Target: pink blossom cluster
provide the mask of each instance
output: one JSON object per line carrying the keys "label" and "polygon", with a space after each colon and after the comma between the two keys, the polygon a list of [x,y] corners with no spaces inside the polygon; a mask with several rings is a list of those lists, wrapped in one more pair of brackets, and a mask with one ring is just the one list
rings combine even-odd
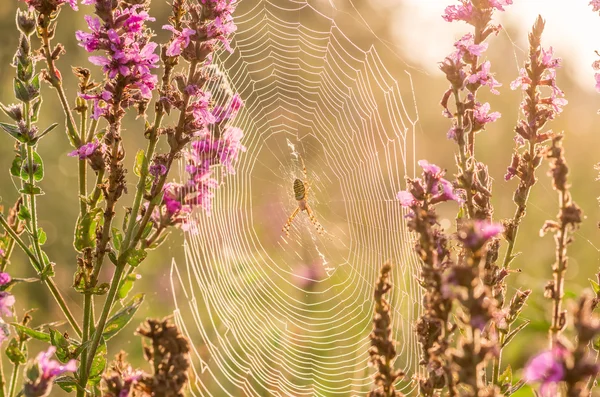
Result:
{"label": "pink blossom cluster", "polygon": [[50,346],[47,351],[43,351],[38,354],[30,369],[26,370],[26,382],[23,389],[23,395],[26,397],[41,397],[50,395],[53,382],[57,377],[67,372],[77,372],[77,361],[73,359],[68,361],[64,366],[56,360],[50,359],[56,351],[56,347]]}
{"label": "pink blossom cluster", "polygon": [[[230,35],[236,31],[237,27],[234,22],[232,14],[236,7],[237,0],[200,0],[202,7],[202,21],[193,21],[183,24],[178,28],[172,25],[164,25],[163,29],[171,31],[173,35],[166,51],[166,56],[179,56],[193,42],[210,53],[216,42],[221,42],[227,51],[232,52],[230,41]],[[210,54],[207,59],[210,61]]]}
{"label": "pink blossom cluster", "polygon": [[[547,50],[542,48],[542,54],[540,62],[540,66],[544,71],[540,79],[536,82],[538,86],[546,86],[551,88],[551,93],[549,97],[541,98],[541,103],[550,107],[548,118],[553,119],[562,112],[563,108],[568,102],[564,97],[564,92],[556,85],[556,69],[561,66],[561,58],[553,58],[553,50],[550,46]],[[531,86],[532,82],[531,78],[525,68],[521,68],[519,72],[519,77],[511,83],[511,89],[515,90],[520,87],[524,92]],[[521,109],[528,112],[527,103],[525,99],[521,104]]]}
{"label": "pink blossom cluster", "polygon": [[235,32],[237,28],[233,20],[232,14],[236,7],[237,0],[201,0],[201,2],[207,9],[209,17],[209,21],[205,26],[205,33],[208,38],[212,40],[217,40],[223,43],[223,45],[227,51],[232,52],[232,49],[230,45],[230,35]]}
{"label": "pink blossom cluster", "polygon": [[[476,101],[475,94],[480,87],[487,86],[494,95],[500,94],[497,88],[501,86],[492,73],[490,61],[485,61],[479,64],[478,59],[488,49],[488,45],[485,41],[488,36],[498,33],[502,26],[491,25],[491,17],[494,10],[503,11],[505,6],[512,4],[512,0],[485,0],[478,2],[476,7],[471,0],[461,0],[459,5],[448,6],[442,16],[447,22],[464,21],[476,27],[476,34],[467,33],[454,43],[456,50],[446,57],[440,64],[440,68],[451,85],[442,98],[443,115],[451,119],[456,117],[449,107],[448,103],[452,95],[460,91],[469,90],[461,107],[465,113],[471,113],[469,119],[474,125],[465,125],[460,132],[455,122],[447,133],[448,138],[458,141],[463,141],[462,135],[466,127],[475,132],[485,129],[486,124],[494,122],[501,116],[499,112],[491,112],[489,103],[481,103]],[[457,133],[461,134],[460,138]]]}
{"label": "pink blossom cluster", "polygon": [[[173,220],[186,222],[182,219],[189,214],[194,207],[200,207],[207,213],[211,212],[214,190],[218,185],[217,181],[212,177],[212,168],[219,165],[224,167],[225,173],[235,174],[234,164],[240,153],[247,149],[240,143],[244,133],[240,128],[229,126],[225,127],[219,138],[215,138],[208,130],[208,123],[203,137],[191,143],[191,148],[186,154],[186,171],[190,176],[187,184],[170,183],[165,188],[163,198],[167,215]],[[230,108],[217,110],[230,116],[238,111],[242,104],[238,97],[234,97],[230,103]],[[203,111],[201,117],[215,124],[220,118],[213,116],[214,108],[212,112]]]}
{"label": "pink blossom cluster", "polygon": [[461,203],[464,201],[457,190],[455,190],[451,182],[443,178],[445,171],[436,165],[430,163],[426,160],[421,160],[417,163],[423,168],[422,178],[418,178],[409,180],[410,189],[399,192],[396,197],[400,202],[402,206],[406,207],[423,206],[426,201],[429,204],[435,204],[446,201],[452,200]]}
{"label": "pink blossom cluster", "polygon": [[[477,17],[478,10],[474,7],[470,0],[460,0],[460,5],[453,5],[446,7],[445,11],[442,17],[448,22],[459,21],[463,21],[472,24]],[[505,11],[504,7],[513,3],[513,0],[482,0],[483,6],[481,8],[501,11]]]}
{"label": "pink blossom cluster", "polygon": [[[77,11],[78,9],[77,0],[24,0],[28,5],[30,9],[34,9],[41,13],[47,13],[47,11],[52,11],[58,9],[58,7],[64,4],[69,4],[73,10]],[[83,0],[84,5],[86,0]]]}
{"label": "pink blossom cluster", "polygon": [[540,383],[540,393],[542,397],[547,397],[556,396],[558,389],[558,383],[562,381],[566,375],[565,362],[569,354],[568,350],[561,344],[557,343],[552,349],[542,352],[531,359],[525,367],[524,376],[526,382],[531,383]]}
{"label": "pink blossom cluster", "polygon": [[466,247],[473,251],[476,251],[480,249],[491,239],[504,231],[503,225],[481,220],[476,220],[462,228],[458,234],[458,238],[463,244]]}
{"label": "pink blossom cluster", "polygon": [[85,144],[73,151],[68,154],[71,157],[77,157],[81,160],[90,159],[95,153],[101,153],[104,149],[104,145],[96,139],[96,140]]}
{"label": "pink blossom cluster", "polygon": [[122,6],[113,10],[111,6],[112,0],[83,0],[82,4],[95,4],[97,10],[103,10],[108,12],[97,12],[99,17],[85,16],[90,32],[77,31],[76,36],[81,46],[89,52],[104,51],[106,55],[97,55],[89,57],[90,62],[101,67],[110,80],[101,93],[97,94],[82,94],[83,99],[94,100],[94,110],[91,116],[96,119],[109,113],[113,99],[114,92],[117,85],[124,86],[125,97],[129,99],[121,102],[127,107],[135,102],[150,99],[157,82],[157,77],[151,73],[151,69],[156,68],[160,57],[154,53],[158,45],[150,40],[150,36],[145,27],[145,21],[155,21],[141,5]]}

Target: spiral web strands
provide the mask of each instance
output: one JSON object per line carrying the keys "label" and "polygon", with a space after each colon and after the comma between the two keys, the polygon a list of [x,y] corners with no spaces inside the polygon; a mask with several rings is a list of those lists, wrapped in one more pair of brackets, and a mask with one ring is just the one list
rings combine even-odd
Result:
{"label": "spiral web strands", "polygon": [[[327,2],[276,0],[242,0],[235,14],[238,31],[233,41],[234,53],[221,52],[215,60],[210,89],[217,104],[226,104],[229,87],[241,94],[246,106],[231,124],[244,129],[247,152],[241,155],[234,175],[216,175],[220,183],[210,217],[202,212],[194,214],[193,228],[186,234],[186,263],[173,264],[172,273],[176,320],[194,344],[193,394],[201,396],[338,396],[363,395],[371,388],[374,369],[368,365],[369,335],[372,329],[373,288],[380,266],[390,258],[394,263],[391,301],[398,352],[396,365],[408,372],[397,388],[409,394],[413,387],[409,378],[418,371],[419,348],[412,328],[419,313],[420,290],[415,280],[419,270],[400,205],[394,195],[403,188],[405,175],[414,173],[413,147],[417,113],[409,74],[402,72],[405,80],[394,79],[384,66],[374,46],[378,39],[356,19],[356,26],[349,30],[363,43],[368,35],[367,49],[360,48],[335,22],[340,11]],[[308,204],[326,233],[320,234],[303,211],[292,222],[289,238],[281,229],[298,205],[292,187],[296,178],[309,183]]]}

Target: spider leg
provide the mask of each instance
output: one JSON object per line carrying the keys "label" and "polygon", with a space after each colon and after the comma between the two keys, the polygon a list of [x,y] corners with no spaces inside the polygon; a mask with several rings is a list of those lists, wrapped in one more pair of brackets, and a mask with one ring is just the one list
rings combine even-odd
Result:
{"label": "spider leg", "polygon": [[290,236],[289,231],[290,230],[293,219],[295,218],[300,211],[300,209],[298,206],[288,219],[282,230],[284,232],[285,232],[287,237],[289,237]]}
{"label": "spider leg", "polygon": [[317,230],[317,233],[322,235],[326,233],[322,225],[319,223],[310,207],[307,204],[306,209],[307,213],[309,217],[310,222],[314,225]]}
{"label": "spider leg", "polygon": [[305,199],[308,198],[308,194],[310,189],[310,185],[308,175],[307,169],[304,161],[302,157],[299,157],[303,168],[304,179],[305,195]]}

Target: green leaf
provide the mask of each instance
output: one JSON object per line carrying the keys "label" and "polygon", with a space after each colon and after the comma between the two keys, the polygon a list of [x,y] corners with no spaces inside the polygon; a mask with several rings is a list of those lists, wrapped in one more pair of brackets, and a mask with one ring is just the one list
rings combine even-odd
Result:
{"label": "green leaf", "polygon": [[34,339],[39,340],[45,342],[50,342],[51,340],[50,334],[41,331],[35,330],[17,323],[9,323],[21,334],[26,335]]}
{"label": "green leaf", "polygon": [[108,253],[108,256],[111,262],[116,266],[118,263],[118,259],[114,250],[110,250]]}
{"label": "green leaf", "polygon": [[39,91],[41,87],[40,86],[40,81],[39,74],[36,74],[34,78],[33,78],[31,82],[31,86],[38,91]]}
{"label": "green leaf", "polygon": [[141,171],[146,161],[144,150],[140,150],[137,152],[133,169],[135,175],[139,177],[141,176]]}
{"label": "green leaf", "polygon": [[509,389],[512,385],[512,369],[510,365],[509,364],[503,373],[499,375],[498,382],[501,388],[501,392],[505,394]]}
{"label": "green leaf", "polygon": [[133,316],[142,303],[144,299],[144,294],[136,294],[127,304],[127,305],[120,310],[107,321],[103,334],[102,334],[105,340],[109,340],[111,338],[124,328],[131,320]]}
{"label": "green leaf", "polygon": [[83,217],[79,216],[76,227],[74,246],[78,252],[82,252],[84,248],[88,247],[92,248],[95,247],[96,241],[95,237],[96,235],[96,230],[102,214],[102,209],[95,209],[97,210],[86,213]]}
{"label": "green leaf", "polygon": [[24,364],[26,361],[26,357],[23,351],[19,347],[19,343],[16,338],[11,338],[11,339],[5,351],[10,361],[14,364]]}
{"label": "green leaf", "polygon": [[69,393],[73,392],[74,391],[78,388],[78,384],[76,379],[74,377],[64,375],[66,376],[61,376],[56,378],[54,382],[65,391]]}
{"label": "green leaf", "polygon": [[115,227],[112,227],[112,237],[113,245],[116,250],[120,250],[123,239],[123,236],[119,229]]}
{"label": "green leaf", "polygon": [[146,239],[150,234],[154,227],[152,222],[148,222],[145,226],[142,235],[142,239]]}
{"label": "green leaf", "polygon": [[31,214],[29,210],[26,205],[21,205],[19,209],[18,216],[19,219],[23,221],[28,222],[30,219],[31,221]]}
{"label": "green leaf", "polygon": [[45,232],[42,228],[38,228],[38,241],[40,245],[44,245],[47,240],[47,236]]}
{"label": "green leaf", "polygon": [[591,279],[589,279],[593,292],[597,295],[599,295],[600,293],[600,284],[597,282]]}
{"label": "green leaf", "polygon": [[29,60],[28,60],[24,63],[20,61],[17,64],[17,74],[20,79],[24,81],[29,81],[33,75],[33,64],[34,63]]}
{"label": "green leaf", "polygon": [[516,328],[509,333],[506,338],[501,348],[503,348],[508,345],[513,338],[530,323],[530,320],[526,320]]}
{"label": "green leaf", "polygon": [[163,232],[161,236],[152,243],[148,248],[152,250],[157,248],[165,242],[170,233],[170,232]]}
{"label": "green leaf", "polygon": [[79,292],[86,294],[95,295],[103,295],[107,293],[110,288],[110,284],[108,283],[103,283],[95,287],[91,288],[86,288],[88,289],[83,288],[83,284],[82,282],[82,286],[76,286],[75,289]]}
{"label": "green leaf", "polygon": [[31,121],[35,123],[36,122],[38,121],[39,113],[41,108],[42,100],[43,99],[39,98],[38,99],[34,101],[31,107]]}
{"label": "green leaf", "polygon": [[16,140],[22,143],[26,143],[29,141],[29,137],[26,136],[22,134],[20,130],[16,125],[0,122],[0,127]]}
{"label": "green leaf", "polygon": [[50,328],[50,334],[51,342],[52,346],[56,347],[56,356],[58,360],[64,363],[68,362],[71,357],[69,350],[70,345],[69,341],[65,338],[63,334],[56,330]]}
{"label": "green leaf", "polygon": [[147,252],[145,250],[141,249],[130,249],[126,254],[126,263],[133,267],[137,267],[147,256]]}
{"label": "green leaf", "polygon": [[15,77],[13,86],[14,90],[14,93],[16,98],[23,102],[28,102],[32,99],[25,83],[16,78]]}
{"label": "green leaf", "polygon": [[30,183],[23,183],[23,188],[19,190],[20,193],[30,195],[42,195],[44,194],[40,187]]}
{"label": "green leaf", "polygon": [[128,275],[122,280],[118,290],[118,297],[120,300],[125,299],[133,287],[136,280],[140,279],[141,275],[133,273]]}
{"label": "green leaf", "polygon": [[53,124],[46,128],[43,132],[38,135],[37,134],[36,141],[37,141],[56,128],[59,124],[57,123],[53,123]]}
{"label": "green leaf", "polygon": [[94,385],[99,383],[101,379],[101,376],[106,366],[107,361],[106,357],[107,351],[106,343],[104,339],[102,339],[100,344],[97,349],[91,365],[89,376],[88,384]]}
{"label": "green leaf", "polygon": [[17,154],[12,162],[10,171],[11,175],[16,177],[21,178],[21,173],[22,165],[23,161],[20,155]]}

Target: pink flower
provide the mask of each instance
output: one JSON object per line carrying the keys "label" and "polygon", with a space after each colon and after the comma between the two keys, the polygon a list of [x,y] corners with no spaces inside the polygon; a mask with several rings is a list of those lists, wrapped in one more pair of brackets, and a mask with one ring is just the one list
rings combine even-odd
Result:
{"label": "pink flower", "polygon": [[501,117],[501,114],[498,112],[489,113],[490,109],[490,104],[488,103],[481,104],[477,103],[473,110],[473,115],[476,122],[482,125],[496,121],[497,119]]}
{"label": "pink flower", "polygon": [[11,276],[8,273],[4,272],[0,272],[0,286],[5,286],[5,285],[10,283],[12,280]]}
{"label": "pink flower", "polygon": [[97,151],[102,150],[103,145],[97,140],[87,143],[83,145],[77,149],[69,153],[69,157],[79,157],[80,160],[84,160],[89,158],[93,156]]}
{"label": "pink flower", "polygon": [[487,241],[504,231],[504,229],[502,225],[498,223],[492,223],[480,220],[475,220],[469,224],[465,225],[458,234],[458,239],[468,248],[475,252],[484,246]]}
{"label": "pink flower", "polygon": [[11,294],[8,292],[4,291],[0,291],[0,314],[4,316],[12,316],[12,312],[11,308],[15,303],[15,297]]}
{"label": "pink flower", "polygon": [[225,120],[233,119],[237,114],[244,104],[239,94],[232,95],[232,97],[228,107],[224,108],[220,106],[215,106],[212,112],[215,117],[215,122],[219,123]]}
{"label": "pink flower", "polygon": [[468,22],[472,18],[473,12],[473,7],[470,1],[466,0],[460,0],[461,4],[459,5],[454,5],[446,7],[444,14],[442,16],[443,19],[448,22],[459,21],[463,21]]}
{"label": "pink flower", "polygon": [[514,4],[512,0],[489,0],[490,7],[494,8],[500,11],[505,11],[504,6],[510,5]]}
{"label": "pink flower", "polygon": [[529,86],[532,82],[527,73],[526,69],[522,68],[519,71],[519,77],[512,82],[511,81],[510,87],[513,91],[520,87],[523,89],[521,90],[527,90]]}
{"label": "pink flower", "polygon": [[[43,10],[48,11],[44,8],[47,6],[43,0],[24,0],[28,5],[31,9],[35,9],[39,12]],[[54,0],[54,4],[58,7],[64,4],[69,4],[73,10],[77,11],[78,9],[77,0]]]}
{"label": "pink flower", "polygon": [[63,365],[51,358],[57,350],[54,346],[50,346],[46,352],[40,352],[33,363],[29,365],[32,367],[26,371],[26,381],[23,390],[24,397],[42,397],[49,396],[51,392],[53,382],[55,378],[67,372],[75,372],[77,368],[76,360],[70,360],[67,364]]}
{"label": "pink flower", "polygon": [[564,360],[567,353],[566,349],[559,342],[552,350],[546,351],[539,354],[532,358],[526,366],[524,373],[524,378],[527,383],[541,382],[540,392],[543,397],[552,397],[556,395],[557,387],[557,383],[563,380],[566,372]]}
{"label": "pink flower", "polygon": [[417,201],[411,193],[407,191],[401,191],[397,194],[396,199],[400,201],[400,204],[404,207],[410,207],[416,204],[418,202]]}
{"label": "pink flower", "polygon": [[593,0],[588,4],[591,5],[593,7],[593,11],[596,12],[600,11],[600,0]]}
{"label": "pink flower", "polygon": [[443,179],[444,171],[438,166],[430,163],[426,160],[420,160],[418,163],[423,169],[422,179],[408,180],[412,188],[406,191],[401,191],[397,194],[396,198],[400,201],[402,206],[409,207],[419,204],[424,200],[428,199],[430,204],[435,204],[451,200],[462,203],[463,199],[454,188],[451,182]]}
{"label": "pink flower", "polygon": [[459,51],[457,58],[461,58],[467,52],[474,56],[482,56],[483,52],[487,50],[488,44],[484,42],[480,44],[474,44],[474,38],[472,33],[468,33],[461,38],[461,39],[457,41],[454,45]]}
{"label": "pink flower", "polygon": [[[90,32],[77,31],[76,37],[82,47],[89,52],[101,50],[105,54],[89,56],[89,61],[94,64],[100,66],[111,81],[120,77],[125,85],[125,98],[133,100],[122,101],[122,106],[128,107],[142,100],[150,99],[157,83],[157,77],[149,72],[154,68],[158,67],[159,56],[155,53],[158,45],[150,40],[144,23],[154,20],[141,5],[131,5],[118,8],[111,13],[98,13],[99,18],[85,16]],[[107,114],[111,106],[102,109],[96,96],[92,117],[96,119]],[[115,82],[109,82],[105,87],[105,93],[114,91]],[[83,4],[93,4],[96,2],[87,2]]]}
{"label": "pink flower", "polygon": [[490,72],[491,65],[490,61],[486,61],[481,65],[481,69],[480,71],[469,76],[467,80],[470,84],[474,84],[478,83],[489,87],[492,93],[497,95],[500,93],[495,88],[502,85],[496,80]]}
{"label": "pink flower", "polygon": [[595,87],[598,92],[600,92],[600,73],[595,73],[595,77],[596,83]]}
{"label": "pink flower", "polygon": [[176,56],[180,55],[183,50],[189,46],[190,42],[190,37],[196,33],[194,29],[185,28],[181,31],[176,30],[173,26],[169,25],[165,25],[161,28],[171,31],[174,35],[174,36],[166,50],[166,56]]}

